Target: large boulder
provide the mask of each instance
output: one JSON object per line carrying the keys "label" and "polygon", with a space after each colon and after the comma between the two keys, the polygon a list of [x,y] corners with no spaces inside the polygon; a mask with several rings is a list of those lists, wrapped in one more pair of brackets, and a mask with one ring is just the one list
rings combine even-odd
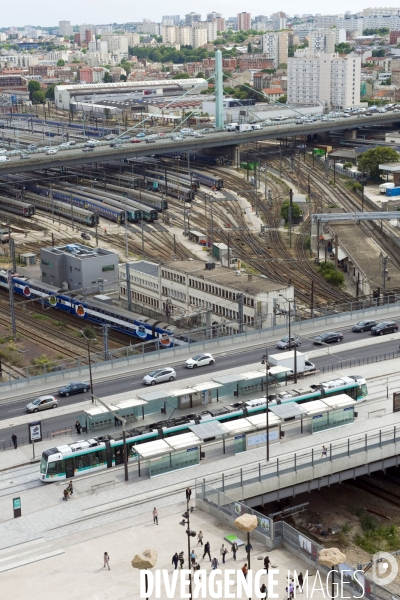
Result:
{"label": "large boulder", "polygon": [[322,549],[319,555],[318,559],[318,563],[324,566],[331,567],[337,565],[346,561],[346,556],[337,548],[325,548],[327,549]]}
{"label": "large boulder", "polygon": [[157,561],[158,555],[156,551],[148,549],[136,555],[131,562],[133,568],[139,569],[141,570],[146,569],[150,569],[154,567]]}
{"label": "large boulder", "polygon": [[240,530],[244,532],[251,532],[257,527],[258,521],[257,516],[248,514],[244,514],[235,519],[234,523],[236,527]]}

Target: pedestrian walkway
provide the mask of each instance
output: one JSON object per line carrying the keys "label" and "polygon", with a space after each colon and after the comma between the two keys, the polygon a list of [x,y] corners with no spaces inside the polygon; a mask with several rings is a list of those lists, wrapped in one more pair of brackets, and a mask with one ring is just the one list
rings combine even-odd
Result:
{"label": "pedestrian walkway", "polygon": [[[179,499],[175,497],[173,503],[166,501],[157,506],[159,514],[159,527],[153,525],[151,504],[144,506],[140,512],[116,524],[104,525],[90,531],[82,530],[77,523],[65,538],[59,539],[40,538],[30,543],[0,551],[0,584],[4,597],[10,596],[15,600],[65,600],[80,598],[91,600],[109,599],[118,600],[139,600],[139,572],[130,566],[134,555],[147,549],[154,549],[158,555],[155,569],[167,569],[170,578],[174,569],[172,558],[174,553],[184,552],[184,568],[188,568],[187,541],[184,527],[179,524],[186,507],[183,487]],[[204,513],[198,511],[190,515],[190,528],[197,532],[201,529],[204,534],[204,541],[210,543],[212,558],[217,557],[222,574],[229,569],[241,569],[247,559],[243,544],[239,548],[235,562],[230,551],[225,566],[221,564],[220,549],[223,541],[229,550],[231,545],[223,538],[227,535],[240,532],[221,523]],[[268,553],[272,564],[279,569],[275,591],[281,600],[287,597],[285,593],[288,571],[306,572],[307,568],[314,574],[310,578],[311,586],[315,579],[315,570],[284,548]],[[250,556],[252,569],[262,569],[266,551],[258,541],[251,540],[253,551]],[[192,545],[201,568],[211,574],[211,566],[207,556],[203,560],[203,549],[193,537]],[[60,508],[65,512],[65,518],[73,517],[70,509],[76,500],[72,500]],[[103,566],[103,552],[108,552],[110,559],[110,571]],[[318,591],[312,596],[317,600],[324,598],[322,591]],[[182,598],[179,587],[173,598]],[[267,582],[267,577],[263,576],[261,582]]]}

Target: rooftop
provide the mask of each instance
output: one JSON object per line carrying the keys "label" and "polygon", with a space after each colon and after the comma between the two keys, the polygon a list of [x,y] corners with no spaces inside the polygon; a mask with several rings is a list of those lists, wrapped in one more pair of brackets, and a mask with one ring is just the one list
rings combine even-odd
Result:
{"label": "rooftop", "polygon": [[93,248],[80,244],[73,243],[75,244],[68,244],[61,246],[57,246],[45,248],[41,249],[56,254],[67,254],[72,255],[79,258],[91,258],[103,255],[113,255],[117,253],[101,248]]}
{"label": "rooftop", "polygon": [[240,276],[236,275],[236,271],[226,267],[222,267],[215,264],[215,268],[211,270],[206,269],[204,261],[199,260],[185,260],[181,261],[175,261],[164,263],[162,267],[183,272],[189,275],[219,284],[232,287],[237,290],[255,294],[286,290],[287,286],[278,282],[269,279],[263,276],[248,274],[242,272]]}
{"label": "rooftop", "polygon": [[135,271],[154,277],[158,278],[159,272],[159,264],[153,263],[146,261],[140,261],[134,262],[129,264],[131,271]]}

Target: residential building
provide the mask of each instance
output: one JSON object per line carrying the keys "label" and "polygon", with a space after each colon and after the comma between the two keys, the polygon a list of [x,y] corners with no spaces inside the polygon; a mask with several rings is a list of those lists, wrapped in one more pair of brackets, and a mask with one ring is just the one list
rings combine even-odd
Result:
{"label": "residential building", "polygon": [[218,18],[214,21],[216,21],[217,31],[221,31],[222,32],[226,31],[226,23],[225,18]]}
{"label": "residential building", "polygon": [[393,59],[391,62],[391,84],[397,87],[400,87],[400,60],[399,58],[397,59]]}
{"label": "residential building", "polygon": [[174,25],[178,26],[180,22],[180,16],[178,15],[168,15],[166,16],[162,16],[162,23],[168,25]]}
{"label": "residential building", "polygon": [[357,35],[362,35],[363,29],[364,27],[363,18],[358,16],[351,15],[349,16],[342,16],[338,19],[337,24],[337,28],[344,28],[348,32],[357,32],[356,36]]}
{"label": "residential building", "polygon": [[80,39],[83,40],[85,39],[85,35],[86,31],[91,31],[94,35],[96,29],[94,25],[88,24],[83,24],[79,26],[79,29]]}
{"label": "residential building", "polygon": [[209,22],[211,22],[218,18],[222,18],[222,14],[221,13],[213,12],[212,13],[208,13],[206,19]]}
{"label": "residential building", "polygon": [[390,16],[400,16],[400,9],[397,7],[374,7],[370,8],[363,9],[363,17]]}
{"label": "residential building", "polygon": [[106,35],[102,35],[101,40],[107,42],[108,53],[109,52],[113,54],[124,53],[128,53],[128,37],[123,35],[104,34]]}
{"label": "residential building", "polygon": [[274,62],[272,58],[267,57],[267,55],[259,54],[244,54],[237,59],[238,66],[240,70],[257,69],[274,69]]}
{"label": "residential building", "polygon": [[39,59],[38,56],[22,53],[12,54],[0,55],[0,67],[9,66],[22,68],[27,69],[33,66],[38,64]]}
{"label": "residential building", "polygon": [[284,12],[277,12],[272,15],[272,27],[274,31],[278,31],[286,29],[286,16]]}
{"label": "residential building", "polygon": [[251,13],[243,12],[237,14],[237,28],[240,32],[240,30],[247,31],[251,29]]}
{"label": "residential building", "polygon": [[131,47],[135,46],[139,44],[140,44],[140,35],[137,33],[129,33],[126,35],[128,42],[128,46]]}
{"label": "residential building", "polygon": [[201,14],[195,13],[196,12],[192,12],[190,13],[185,15],[185,25],[190,27],[196,22],[200,22],[201,20]]}
{"label": "residential building", "polygon": [[316,15],[315,20],[315,26],[318,28],[326,28],[333,27],[337,26],[338,18],[339,17],[336,13],[336,15]]}
{"label": "residential building", "polygon": [[309,38],[309,50],[313,53],[321,52],[330,53],[335,52],[335,45],[346,42],[346,32],[344,28],[333,28],[331,29],[318,29],[311,31]]}
{"label": "residential building", "polygon": [[192,43],[192,27],[183,26],[182,27],[178,27],[176,31],[176,42],[180,44],[181,46],[186,45],[191,45]]}
{"label": "residential building", "polygon": [[217,36],[217,31],[219,31],[216,20],[213,21],[209,21],[205,22],[207,33],[207,41],[213,41],[217,39],[218,35]]}
{"label": "residential building", "polygon": [[278,68],[279,64],[286,64],[288,60],[288,32],[280,32],[278,33],[267,33],[262,36],[262,50],[266,57],[273,59],[274,68]]}
{"label": "residential building", "polygon": [[[276,308],[281,302],[278,294],[283,294],[289,299],[293,299],[293,287],[254,275],[245,274],[227,267],[217,266],[214,262],[206,263],[200,260],[171,261],[161,265],[144,261],[130,262],[131,299],[134,304],[150,308],[176,319],[209,313],[208,323],[224,323],[228,333],[238,333],[241,308],[243,316],[242,321],[244,329],[262,326],[267,327],[273,325],[276,319]],[[119,266],[120,292],[121,299],[127,299],[126,270],[125,264]]]}
{"label": "residential building", "polygon": [[88,46],[92,39],[92,31],[90,30],[86,30],[85,33],[85,42]]}
{"label": "residential building", "polygon": [[174,25],[167,25],[163,24],[161,33],[162,39],[164,44],[169,43],[167,44],[172,44],[176,43],[177,39],[177,30],[178,28]]}
{"label": "residential building", "polygon": [[60,36],[62,36],[69,37],[73,35],[73,27],[70,22],[71,21],[59,21],[59,32]]}
{"label": "residential building", "polygon": [[320,102],[326,109],[337,108],[343,108],[360,105],[360,86],[361,58],[352,54],[342,58],[336,53],[320,53],[315,55],[310,52],[296,53],[295,58],[288,58],[288,68],[287,101],[291,104],[309,104]]}
{"label": "residential building", "polygon": [[389,41],[390,45],[397,45],[399,42],[400,34],[400,30],[398,31],[391,31],[390,33],[390,37]]}
{"label": "residential building", "polygon": [[271,102],[276,101],[281,97],[286,94],[285,90],[281,89],[283,88],[277,88],[273,87],[271,88],[263,88],[262,91],[265,97],[267,97]]}
{"label": "residential building", "polygon": [[192,27],[191,30],[191,44],[193,48],[198,48],[203,46],[208,43],[207,42],[207,29],[202,27]]}
{"label": "residential building", "polygon": [[80,290],[92,292],[102,291],[105,284],[118,284],[118,267],[119,257],[118,253],[101,248],[94,248],[78,244],[68,244],[64,246],[56,246],[41,249],[41,281],[58,287],[70,290]]}

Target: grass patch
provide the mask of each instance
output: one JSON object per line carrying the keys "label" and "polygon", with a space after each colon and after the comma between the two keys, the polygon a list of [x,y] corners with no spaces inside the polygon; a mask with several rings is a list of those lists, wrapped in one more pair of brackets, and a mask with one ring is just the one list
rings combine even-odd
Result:
{"label": "grass patch", "polygon": [[56,321],[53,321],[53,325],[57,327],[66,329],[67,327],[66,323],[62,321],[58,320],[54,320]]}
{"label": "grass patch", "polygon": [[46,372],[52,370],[56,364],[56,363],[49,358],[49,357],[43,354],[36,358],[31,361],[32,367],[30,367],[30,373],[37,374],[41,374],[46,367]]}
{"label": "grass patch", "polygon": [[400,539],[398,527],[395,525],[380,525],[378,520],[373,516],[361,509],[355,513],[359,517],[361,527],[363,531],[363,535],[358,535],[354,540],[357,545],[370,554],[380,551],[392,552],[398,549],[400,545]]}
{"label": "grass patch", "polygon": [[7,363],[11,365],[18,366],[22,365],[24,358],[23,354],[19,353],[14,345],[11,345],[5,348],[0,348],[0,355],[2,360]]}
{"label": "grass patch", "polygon": [[31,315],[31,318],[40,321],[50,321],[51,319],[46,315],[38,314],[36,313]]}

